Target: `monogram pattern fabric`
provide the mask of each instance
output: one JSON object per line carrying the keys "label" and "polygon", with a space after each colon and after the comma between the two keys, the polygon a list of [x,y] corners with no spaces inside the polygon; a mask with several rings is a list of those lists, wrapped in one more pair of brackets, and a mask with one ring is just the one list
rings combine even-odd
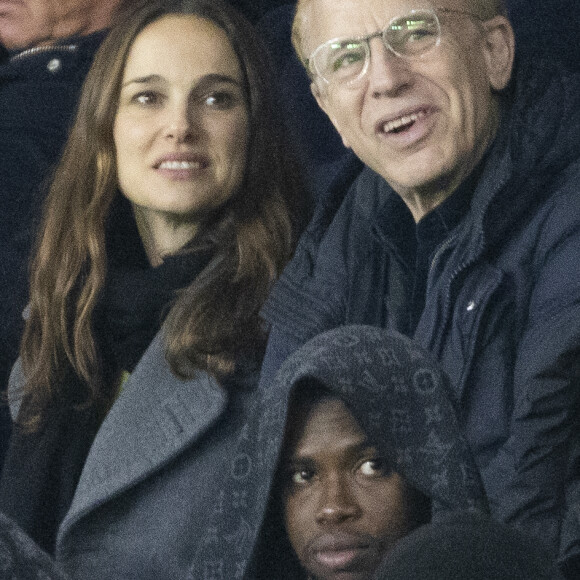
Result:
{"label": "monogram pattern fabric", "polygon": [[395,453],[398,469],[409,482],[432,499],[434,519],[451,511],[486,511],[486,501],[478,474],[465,439],[461,436],[446,377],[433,358],[404,336],[377,328],[365,326],[345,326],[324,333],[314,338],[288,358],[274,381],[260,393],[252,414],[239,437],[227,479],[217,494],[211,522],[189,575],[190,580],[231,580],[253,578],[249,565],[266,512],[281,450],[290,396],[299,384],[314,380],[345,402],[371,440]]}

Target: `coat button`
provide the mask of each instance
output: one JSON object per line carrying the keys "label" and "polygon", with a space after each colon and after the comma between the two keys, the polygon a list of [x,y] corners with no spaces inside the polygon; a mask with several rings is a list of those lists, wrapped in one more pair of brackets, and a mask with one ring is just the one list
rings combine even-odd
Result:
{"label": "coat button", "polygon": [[465,309],[469,312],[473,311],[475,308],[475,303],[474,301],[470,301]]}
{"label": "coat button", "polygon": [[48,62],[47,66],[47,70],[52,73],[56,73],[57,72],[61,69],[62,65],[62,64],[61,60],[57,58],[53,58]]}

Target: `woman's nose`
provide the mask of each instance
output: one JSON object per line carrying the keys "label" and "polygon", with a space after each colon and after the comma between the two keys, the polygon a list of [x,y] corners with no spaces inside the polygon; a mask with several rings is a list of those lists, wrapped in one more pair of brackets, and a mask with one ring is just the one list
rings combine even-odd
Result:
{"label": "woman's nose", "polygon": [[326,479],[321,484],[320,499],[317,508],[316,518],[319,524],[339,523],[348,519],[357,517],[360,513],[360,507],[355,496],[347,477],[334,476]]}
{"label": "woman's nose", "polygon": [[190,140],[193,138],[195,130],[194,123],[190,109],[187,105],[177,105],[169,109],[167,113],[165,133],[165,137],[169,139],[173,139],[178,142],[182,142]]}

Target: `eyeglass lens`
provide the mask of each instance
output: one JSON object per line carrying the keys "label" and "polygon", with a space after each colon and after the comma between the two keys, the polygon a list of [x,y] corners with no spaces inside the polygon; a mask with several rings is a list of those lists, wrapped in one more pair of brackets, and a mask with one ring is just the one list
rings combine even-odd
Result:
{"label": "eyeglass lens", "polygon": [[[409,15],[393,20],[382,33],[383,42],[398,56],[413,57],[423,54],[437,44],[440,32],[438,20],[434,13],[427,11],[417,11]],[[369,51],[368,41],[373,35],[365,39],[337,40],[331,41],[320,47],[313,56],[315,67],[319,74],[329,82],[342,82],[354,79],[361,75],[366,68]]]}

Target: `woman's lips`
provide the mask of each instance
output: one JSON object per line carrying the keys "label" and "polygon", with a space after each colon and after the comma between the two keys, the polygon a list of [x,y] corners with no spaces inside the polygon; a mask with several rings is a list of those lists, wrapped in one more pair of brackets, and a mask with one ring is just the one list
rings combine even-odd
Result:
{"label": "woman's lips", "polygon": [[159,169],[180,170],[195,169],[199,169],[202,167],[202,163],[198,161],[164,161],[159,165]]}
{"label": "woman's lips", "polygon": [[158,159],[153,166],[156,171],[165,177],[177,181],[193,179],[209,166],[209,161],[205,156],[190,154],[169,154]]}

